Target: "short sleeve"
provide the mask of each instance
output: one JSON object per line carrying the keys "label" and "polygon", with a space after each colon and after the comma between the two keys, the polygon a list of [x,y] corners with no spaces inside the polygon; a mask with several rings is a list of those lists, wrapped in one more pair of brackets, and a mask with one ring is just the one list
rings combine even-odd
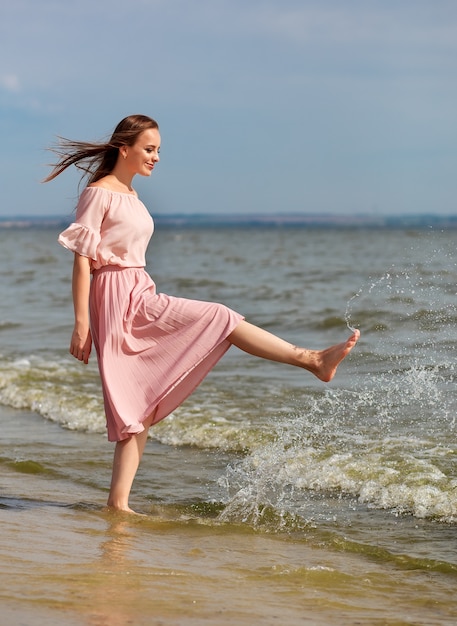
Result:
{"label": "short sleeve", "polygon": [[72,223],[69,227],[60,234],[57,241],[64,247],[83,256],[96,260],[97,258],[97,249],[101,239],[100,234],[93,230],[83,225],[76,223]]}
{"label": "short sleeve", "polygon": [[94,260],[97,260],[97,249],[101,239],[101,227],[107,208],[106,195],[94,193],[95,188],[91,187],[87,187],[80,196],[76,211],[76,220],[65,230],[58,236],[58,242],[66,248]]}

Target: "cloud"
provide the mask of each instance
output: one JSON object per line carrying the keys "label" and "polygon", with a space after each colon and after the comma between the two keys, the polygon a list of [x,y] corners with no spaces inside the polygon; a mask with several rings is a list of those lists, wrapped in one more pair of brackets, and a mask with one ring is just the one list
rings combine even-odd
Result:
{"label": "cloud", "polygon": [[11,74],[6,74],[0,75],[0,84],[1,88],[8,92],[13,93],[18,93],[21,87],[19,77],[15,74],[9,73]]}
{"label": "cloud", "polygon": [[[164,185],[171,206],[186,206],[189,197],[198,196],[202,210],[216,206],[222,211],[245,202],[248,187],[263,207],[301,208],[304,201],[326,210],[350,205],[361,206],[356,190],[360,187],[369,198],[375,189],[394,188],[383,183],[399,178],[412,164],[418,168],[409,188],[413,208],[430,206],[440,189],[446,194],[448,207],[454,204],[455,177],[449,177],[448,185],[435,183],[419,197],[414,188],[426,172],[435,181],[456,140],[457,82],[457,0],[194,0],[79,0],[76,4],[54,0],[17,0],[0,12],[0,119],[11,142],[5,176],[14,178],[13,151],[22,159],[21,141],[42,146],[56,134],[85,139],[101,138],[124,116],[132,112],[148,112],[159,120],[163,133],[163,165],[155,178],[154,191]],[[399,206],[391,192],[391,208]],[[177,175],[182,185],[173,183]]]}

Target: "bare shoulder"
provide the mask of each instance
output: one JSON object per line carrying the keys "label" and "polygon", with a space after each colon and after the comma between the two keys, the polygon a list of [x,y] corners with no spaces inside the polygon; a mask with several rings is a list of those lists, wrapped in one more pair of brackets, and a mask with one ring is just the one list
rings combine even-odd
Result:
{"label": "bare shoulder", "polygon": [[105,189],[110,190],[115,190],[114,188],[113,181],[110,181],[110,177],[106,176],[94,182],[89,184],[88,187],[96,187]]}
{"label": "bare shoulder", "polygon": [[120,182],[116,177],[111,175],[108,175],[88,185],[89,188],[99,188],[107,190],[113,192],[124,193],[137,196],[136,191],[132,188]]}

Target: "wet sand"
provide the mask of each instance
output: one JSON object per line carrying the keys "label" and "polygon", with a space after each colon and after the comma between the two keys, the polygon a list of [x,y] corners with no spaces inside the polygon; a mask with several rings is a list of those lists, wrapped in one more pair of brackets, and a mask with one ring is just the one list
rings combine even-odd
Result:
{"label": "wet sand", "polygon": [[[328,545],[310,529],[309,536],[258,531],[245,524],[221,524],[214,516],[168,504],[142,502],[147,513],[144,517],[108,513],[103,506],[107,492],[90,479],[80,480],[70,466],[81,445],[93,446],[94,472],[105,471],[108,482],[112,448],[100,438],[64,430],[30,413],[0,407],[0,421],[3,425],[0,519],[2,534],[0,553],[0,624],[19,626],[110,626],[145,625],[190,626],[203,624],[251,626],[255,624],[277,625],[406,624],[453,624],[457,618],[457,609],[452,601],[456,576],[401,567],[401,559],[391,563],[335,545]],[[44,466],[36,467],[27,458],[27,448],[45,446],[49,437],[49,456],[61,454],[60,467],[68,458],[68,475],[56,475]]]}

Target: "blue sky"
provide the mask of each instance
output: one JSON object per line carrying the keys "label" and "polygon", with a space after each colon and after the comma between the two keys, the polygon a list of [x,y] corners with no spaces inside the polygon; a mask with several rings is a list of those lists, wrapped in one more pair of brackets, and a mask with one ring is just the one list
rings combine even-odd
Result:
{"label": "blue sky", "polygon": [[457,210],[457,1],[453,0],[202,0],[15,0],[0,7],[0,102],[2,195],[0,215],[67,215],[74,207],[79,176],[73,171],[46,185],[39,184],[52,157],[45,149],[57,135],[83,140],[103,139],[126,114],[143,112],[158,119],[162,136],[162,160],[151,179],[136,179],[136,188],[153,213],[201,212],[206,213],[421,213],[454,214]]}

